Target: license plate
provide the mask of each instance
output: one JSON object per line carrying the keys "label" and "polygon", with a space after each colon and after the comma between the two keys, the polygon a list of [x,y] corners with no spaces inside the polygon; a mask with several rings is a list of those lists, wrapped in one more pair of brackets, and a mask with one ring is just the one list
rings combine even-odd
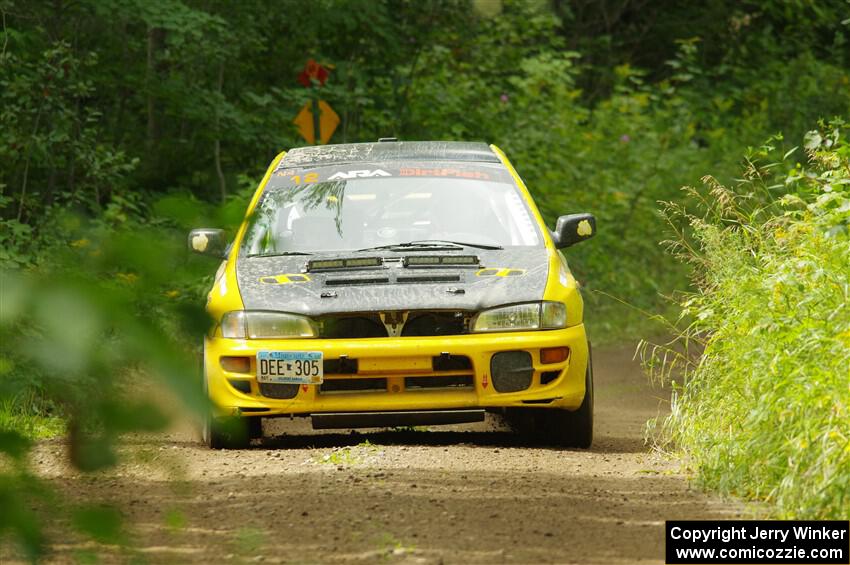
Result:
{"label": "license plate", "polygon": [[295,384],[321,384],[323,380],[323,352],[259,351],[257,355],[257,378],[259,382],[268,383]]}

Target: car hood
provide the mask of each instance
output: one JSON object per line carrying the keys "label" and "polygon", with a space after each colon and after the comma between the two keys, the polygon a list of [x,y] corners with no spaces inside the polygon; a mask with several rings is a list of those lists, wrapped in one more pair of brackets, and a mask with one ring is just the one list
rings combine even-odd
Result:
{"label": "car hood", "polygon": [[[548,276],[548,251],[543,247],[501,250],[475,250],[459,252],[387,252],[312,256],[242,257],[237,260],[236,270],[239,288],[245,309],[282,311],[312,316],[336,313],[358,312],[426,310],[456,310],[477,311],[505,304],[542,300]],[[308,259],[331,259],[353,257],[384,257],[384,267],[314,272],[306,272]],[[404,267],[401,258],[422,255],[431,256],[476,255],[481,266]]]}

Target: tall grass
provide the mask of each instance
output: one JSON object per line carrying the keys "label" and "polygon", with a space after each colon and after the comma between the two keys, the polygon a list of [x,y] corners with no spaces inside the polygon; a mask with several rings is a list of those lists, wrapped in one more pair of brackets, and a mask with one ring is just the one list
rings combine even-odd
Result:
{"label": "tall grass", "polygon": [[806,136],[806,165],[790,163],[793,150],[777,161],[776,138],[748,155],[742,180],[732,189],[707,176],[704,190],[688,189],[690,207],[667,207],[667,219],[680,236],[672,244],[673,253],[692,265],[695,290],[681,298],[681,314],[690,323],[673,344],[649,349],[645,358],[651,371],[667,380],[677,379],[671,415],[663,423],[659,439],[682,450],[694,467],[699,481],[706,487],[728,494],[764,501],[776,516],[790,518],[847,518],[850,513],[850,236],[850,149],[843,124],[834,123]]}
{"label": "tall grass", "polygon": [[0,398],[0,430],[15,430],[21,433],[24,437],[35,440],[52,438],[63,434],[65,430],[65,421],[55,405],[44,397],[36,389],[29,389],[7,397]]}

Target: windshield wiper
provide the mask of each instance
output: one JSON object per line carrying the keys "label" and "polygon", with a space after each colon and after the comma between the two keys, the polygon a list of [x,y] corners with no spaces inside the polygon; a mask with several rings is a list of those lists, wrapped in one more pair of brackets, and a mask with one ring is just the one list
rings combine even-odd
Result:
{"label": "windshield wiper", "polygon": [[456,249],[462,249],[460,245],[448,242],[406,242],[404,243],[397,243],[360,249],[356,250],[359,252],[368,251],[400,249],[417,248],[433,248]]}
{"label": "windshield wiper", "polygon": [[306,252],[292,251],[283,251],[285,252],[268,253],[264,253],[248,254],[247,257],[268,257],[291,256],[300,256],[313,255],[313,253]]}
{"label": "windshield wiper", "polygon": [[356,251],[368,251],[418,248],[439,249],[461,249],[464,247],[469,247],[488,250],[498,250],[504,248],[501,246],[476,243],[472,243],[443,240],[423,240],[419,241],[415,241],[365,248]]}
{"label": "windshield wiper", "polygon": [[495,245],[479,243],[461,242],[457,241],[439,240],[428,240],[435,242],[442,242],[456,245],[464,247],[469,247],[487,250],[500,250],[504,247],[500,245]]}

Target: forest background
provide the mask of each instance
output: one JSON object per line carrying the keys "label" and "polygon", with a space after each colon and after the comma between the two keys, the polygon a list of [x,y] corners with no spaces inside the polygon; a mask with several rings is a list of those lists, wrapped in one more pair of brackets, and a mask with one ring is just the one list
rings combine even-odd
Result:
{"label": "forest background", "polygon": [[[681,354],[681,347],[647,349],[648,367],[668,383],[678,378],[673,417],[658,424],[656,441],[684,455],[705,486],[771,503],[774,512],[788,516],[847,516],[850,469],[847,278],[848,156],[845,121],[850,115],[850,3],[844,0],[705,1],[589,0],[294,0],[229,2],[221,0],[0,0],[0,261],[3,267],[0,378],[0,450],[17,462],[0,489],[7,502],[21,496],[26,452],[32,440],[67,433],[74,465],[89,471],[115,463],[111,444],[125,431],[164,426],[156,409],[125,397],[118,376],[151,369],[198,410],[204,404],[186,378],[188,335],[204,327],[203,293],[216,266],[187,258],[182,249],[187,228],[201,226],[234,228],[268,163],[277,152],[305,144],[292,121],[303,105],[317,95],[329,103],[342,119],[330,143],[371,141],[390,136],[405,140],[481,140],[497,144],[509,155],[550,224],[560,214],[589,211],[599,218],[597,239],[567,252],[573,269],[584,288],[589,331],[596,342],[673,334],[705,354]],[[37,519],[23,511],[0,522],[18,533],[33,552],[39,548]],[[331,69],[322,88],[305,88],[296,78],[310,58]]]}

